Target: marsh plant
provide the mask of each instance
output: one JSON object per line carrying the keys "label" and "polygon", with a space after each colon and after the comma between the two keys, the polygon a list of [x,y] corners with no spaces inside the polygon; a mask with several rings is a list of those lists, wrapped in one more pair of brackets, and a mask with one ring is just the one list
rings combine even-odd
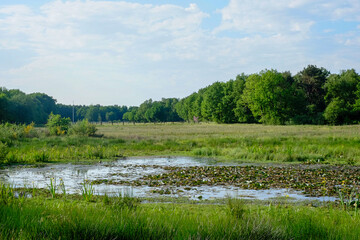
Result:
{"label": "marsh plant", "polygon": [[62,178],[60,178],[59,190],[60,190],[64,197],[66,194],[66,190],[64,182]]}
{"label": "marsh plant", "polygon": [[115,205],[113,206],[117,207],[121,208],[121,209],[125,207],[126,208],[135,210],[138,206],[140,204],[140,200],[138,198],[134,197],[131,191],[129,190],[127,191],[120,192],[116,198]]}
{"label": "marsh plant", "polygon": [[92,182],[86,179],[85,178],[82,184],[81,183],[82,187],[81,189],[82,193],[83,199],[87,201],[91,201],[95,192],[94,189]]}
{"label": "marsh plant", "polygon": [[245,209],[246,206],[244,200],[241,199],[228,197],[226,202],[229,213],[233,216],[238,219],[242,219],[244,215],[246,210]]}
{"label": "marsh plant", "polygon": [[12,203],[15,199],[15,195],[14,188],[9,184],[7,184],[0,182],[0,205],[7,205]]}
{"label": "marsh plant", "polygon": [[110,203],[110,199],[106,192],[105,193],[103,198],[103,202],[105,205],[109,205]]}
{"label": "marsh plant", "polygon": [[54,177],[50,178],[50,182],[48,186],[50,194],[51,194],[52,198],[55,198],[56,194],[56,189],[57,187],[56,182],[56,178],[52,178]]}
{"label": "marsh plant", "polygon": [[360,204],[360,193],[355,190],[355,188],[354,188],[349,191],[344,187],[344,188],[338,190],[340,203],[344,210],[349,210],[354,208],[355,212],[356,215]]}

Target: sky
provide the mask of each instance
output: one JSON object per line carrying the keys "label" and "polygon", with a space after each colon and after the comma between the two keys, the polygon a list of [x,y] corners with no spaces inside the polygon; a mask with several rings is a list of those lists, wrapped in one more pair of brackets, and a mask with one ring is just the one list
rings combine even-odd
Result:
{"label": "sky", "polygon": [[10,89],[19,89],[25,93],[40,92],[45,93],[56,99],[58,103],[85,105],[95,104],[136,106],[148,99],[159,100],[170,97],[183,98],[217,81],[225,82],[242,73],[249,74],[256,73],[266,69],[275,69],[281,72],[286,71],[296,74],[310,64],[326,68],[332,73],[338,73],[342,70],[353,68],[360,73],[360,0],[162,0],[129,0],[125,1],[75,0],[0,0],[0,86]]}

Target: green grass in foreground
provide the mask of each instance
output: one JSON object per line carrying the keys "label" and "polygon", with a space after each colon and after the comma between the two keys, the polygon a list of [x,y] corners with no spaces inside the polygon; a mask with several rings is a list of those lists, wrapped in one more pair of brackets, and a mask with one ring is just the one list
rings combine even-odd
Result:
{"label": "green grass in foreground", "polygon": [[105,159],[114,159],[124,156],[177,155],[215,158],[224,161],[269,162],[290,162],[344,164],[355,165],[360,164],[360,139],[359,135],[360,125],[346,126],[277,126],[242,124],[183,124],[179,123],[169,124],[143,124],[107,125],[99,126],[99,133],[105,136],[101,138],[97,138],[74,136],[50,137],[40,134],[36,137],[11,140],[7,145],[1,145],[3,153],[0,157],[0,163],[24,163],[82,161]]}
{"label": "green grass in foreground", "polygon": [[360,234],[359,222],[360,218],[353,210],[345,211],[333,206],[312,207],[286,204],[282,205],[275,205],[247,204],[237,199],[229,199],[226,205],[173,204],[169,203],[128,204],[130,202],[134,203],[135,199],[129,198],[127,204],[122,197],[111,198],[107,197],[97,198],[90,202],[70,197],[65,197],[52,199],[45,197],[37,197],[30,199],[15,200],[6,204],[0,203],[0,239],[357,239]]}

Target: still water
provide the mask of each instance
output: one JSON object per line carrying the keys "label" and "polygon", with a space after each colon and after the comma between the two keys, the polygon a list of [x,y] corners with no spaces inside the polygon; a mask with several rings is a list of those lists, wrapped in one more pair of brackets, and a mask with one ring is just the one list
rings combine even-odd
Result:
{"label": "still water", "polygon": [[[13,167],[0,170],[0,181],[11,184],[15,187],[25,187],[48,188],[51,178],[54,178],[59,185],[60,179],[64,182],[67,193],[80,193],[84,180],[93,181],[106,179],[112,182],[127,181],[132,182],[148,175],[156,175],[167,172],[160,166],[179,167],[202,166],[212,166],[223,165],[213,160],[197,158],[183,157],[152,157],[148,158],[131,158],[91,165],[57,164],[39,168]],[[202,185],[194,187],[186,186],[161,186],[157,187],[141,186],[130,186],[115,184],[101,184],[94,185],[95,194],[106,195],[129,194],[136,197],[157,197],[161,196],[178,197],[185,197],[193,200],[204,199],[214,199],[228,197],[226,196],[248,199],[254,199],[265,200],[274,198],[287,196],[291,199],[298,200],[308,200],[335,201],[334,197],[307,197],[300,192],[288,189],[276,189],[256,190],[242,189],[231,185],[223,186],[212,186]]]}

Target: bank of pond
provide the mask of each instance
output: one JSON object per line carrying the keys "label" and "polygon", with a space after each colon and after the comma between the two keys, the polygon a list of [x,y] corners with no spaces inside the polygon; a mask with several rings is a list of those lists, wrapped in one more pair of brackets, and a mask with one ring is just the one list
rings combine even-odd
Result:
{"label": "bank of pond", "polygon": [[360,235],[358,205],[360,200],[359,189],[359,167],[351,166],[344,166],[265,164],[235,164],[218,162],[213,159],[182,157],[137,157],[86,165],[82,164],[63,164],[7,166],[0,171],[0,239],[177,239],[355,239]]}

